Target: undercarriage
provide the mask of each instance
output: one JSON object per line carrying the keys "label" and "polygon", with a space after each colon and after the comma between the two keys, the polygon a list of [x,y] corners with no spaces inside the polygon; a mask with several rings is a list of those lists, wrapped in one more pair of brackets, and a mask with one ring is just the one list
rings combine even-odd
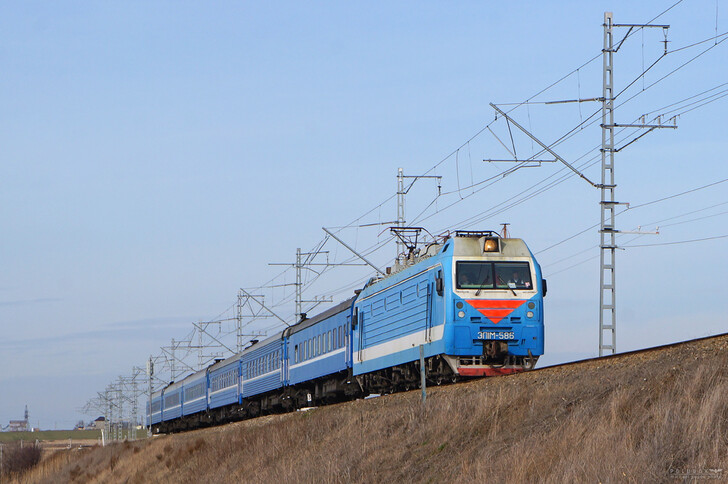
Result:
{"label": "undercarriage", "polygon": [[[374,394],[388,394],[420,388],[420,360],[356,376],[351,376],[351,370],[290,386],[251,398],[239,403],[217,408],[153,425],[153,433],[170,433],[217,425],[256,417],[262,415],[291,412],[300,409],[348,401]],[[449,384],[473,377],[502,375],[519,372],[533,368],[538,357],[522,357],[506,355],[496,359],[484,351],[483,356],[458,356],[438,355],[425,359],[426,386]]]}

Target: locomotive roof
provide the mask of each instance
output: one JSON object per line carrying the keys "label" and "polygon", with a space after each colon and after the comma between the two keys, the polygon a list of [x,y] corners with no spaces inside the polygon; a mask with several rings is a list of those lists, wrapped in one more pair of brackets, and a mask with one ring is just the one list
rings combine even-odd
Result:
{"label": "locomotive roof", "polygon": [[[464,256],[483,255],[483,247],[484,237],[453,237],[453,256]],[[522,239],[514,238],[499,238],[500,244],[500,252],[487,253],[488,255],[510,257],[530,257],[531,253]]]}
{"label": "locomotive roof", "polygon": [[[370,280],[365,287],[366,289],[396,276],[411,267],[435,255],[449,253],[456,257],[477,256],[486,255],[493,258],[504,257],[533,257],[523,239],[513,238],[501,238],[494,232],[479,232],[459,231],[441,243],[435,243],[427,245],[423,253],[412,262],[405,265],[395,265],[395,271]],[[483,252],[484,243],[486,238],[492,239],[497,238],[500,242],[498,252]]]}

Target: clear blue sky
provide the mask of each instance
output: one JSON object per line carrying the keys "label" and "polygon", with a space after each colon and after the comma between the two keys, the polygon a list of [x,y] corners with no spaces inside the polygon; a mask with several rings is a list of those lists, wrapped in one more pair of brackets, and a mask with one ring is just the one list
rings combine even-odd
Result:
{"label": "clear blue sky", "polygon": [[[509,166],[481,161],[509,156],[489,130],[462,145],[495,117],[488,104],[601,97],[601,58],[573,71],[601,52],[603,11],[613,11],[615,23],[644,23],[675,2],[205,2],[6,2],[0,8],[0,326],[0,425],[19,417],[28,403],[33,425],[67,427],[84,417],[77,410],[118,375],[128,374],[173,338],[184,339],[196,321],[229,316],[239,287],[293,283],[292,274],[267,262],[292,262],[297,248],[311,249],[324,237],[320,227],[342,227],[378,206],[352,225],[385,222],[397,216],[392,197],[399,166],[409,175],[423,174],[443,159],[434,172],[443,176],[441,197],[432,179],[418,181],[407,198],[407,218],[435,233],[456,228],[496,229],[503,221],[536,252],[549,282],[545,365],[597,354],[598,238],[596,228],[544,252],[552,245],[599,222],[599,192],[574,176],[524,201],[530,186],[557,180],[563,167],[548,163],[497,178]],[[676,130],[655,130],[617,155],[617,199],[638,205],[728,178],[724,85],[728,80],[728,43],[709,42],[664,56],[642,79],[636,77],[663,53],[662,29],[635,32],[614,57],[617,92],[635,79],[616,114],[618,122],[629,123],[645,113],[683,112]],[[687,244],[629,248],[618,253],[619,350],[623,351],[727,331],[728,322],[720,305],[727,266],[725,238]],[[728,182],[626,212],[617,221],[622,230],[661,228],[659,235],[621,237],[622,245],[666,243],[728,234]],[[684,1],[655,21],[670,25],[668,50],[677,49],[728,31],[728,1]],[[511,114],[541,139],[553,143],[600,107],[595,103],[521,106]],[[371,273],[364,268],[337,268],[312,282],[306,293],[343,299]],[[598,154],[599,123],[586,126],[555,150],[579,166]],[[388,238],[381,227],[344,228],[339,235],[362,251]],[[260,289],[283,317],[292,318],[291,288]],[[369,256],[381,265],[390,264],[396,250],[390,242]],[[523,135],[513,132],[519,157],[531,156],[535,148]],[[350,254],[329,240],[330,260],[343,261]],[[698,104],[662,108],[705,91]],[[491,129],[511,147],[506,126],[500,121]],[[655,82],[712,45],[711,49],[653,86]],[[598,180],[598,165],[589,164],[584,173]],[[562,82],[535,98],[534,94],[570,73]],[[492,176],[498,182],[469,187]]]}

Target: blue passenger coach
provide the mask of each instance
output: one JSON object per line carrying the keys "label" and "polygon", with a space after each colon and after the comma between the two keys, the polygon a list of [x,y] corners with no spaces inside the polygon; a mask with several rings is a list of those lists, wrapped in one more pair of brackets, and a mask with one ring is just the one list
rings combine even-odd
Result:
{"label": "blue passenger coach", "polygon": [[164,389],[162,398],[163,402],[162,417],[163,420],[170,420],[178,418],[182,416],[182,382],[175,382]]}
{"label": "blue passenger coach", "polygon": [[283,384],[283,358],[284,344],[279,333],[243,351],[241,360],[243,380],[242,398],[247,398],[281,388]]}
{"label": "blue passenger coach", "polygon": [[[162,420],[162,390],[160,390],[152,393],[151,404],[151,410],[148,402],[147,406],[147,425],[152,425],[159,424]],[[151,419],[150,416],[150,409],[151,411]]]}
{"label": "blue passenger coach", "polygon": [[351,298],[310,319],[306,319],[282,332],[286,340],[287,354],[287,374],[286,385],[290,386],[289,395],[295,406],[302,406],[325,397],[329,400],[335,400],[345,394],[344,388],[348,375],[348,358],[347,347],[349,339],[352,304],[355,298]]}
{"label": "blue passenger coach", "polygon": [[234,356],[218,362],[209,367],[207,374],[208,384],[208,408],[216,408],[240,402],[240,388],[241,384],[240,371],[240,355],[234,355]]}
{"label": "blue passenger coach", "polygon": [[206,372],[202,371],[188,376],[182,382],[183,391],[182,408],[182,414],[186,416],[198,413],[207,409],[207,383]]}

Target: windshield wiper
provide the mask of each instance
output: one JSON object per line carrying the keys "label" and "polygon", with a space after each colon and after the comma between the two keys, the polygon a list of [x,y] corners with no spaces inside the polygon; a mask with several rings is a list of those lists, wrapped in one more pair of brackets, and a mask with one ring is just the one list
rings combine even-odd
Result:
{"label": "windshield wiper", "polygon": [[480,284],[478,289],[475,294],[476,297],[479,296],[480,292],[486,287],[486,281],[484,278],[483,280]]}
{"label": "windshield wiper", "polygon": [[515,288],[510,287],[507,283],[506,284],[503,280],[499,275],[498,278],[499,282],[505,285],[510,289],[514,296],[517,296],[517,294],[514,289]]}

